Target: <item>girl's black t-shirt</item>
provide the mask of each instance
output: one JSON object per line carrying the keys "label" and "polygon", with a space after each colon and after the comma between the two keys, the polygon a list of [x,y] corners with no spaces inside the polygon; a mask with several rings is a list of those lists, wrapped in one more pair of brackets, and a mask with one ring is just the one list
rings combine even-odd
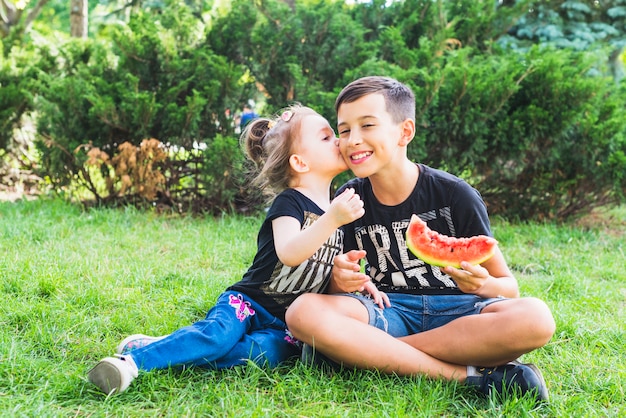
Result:
{"label": "girl's black t-shirt", "polygon": [[300,294],[307,292],[323,293],[329,282],[334,257],[343,251],[343,231],[339,228],[312,257],[295,267],[289,267],[282,264],[277,256],[273,237],[272,220],[284,216],[289,216],[297,219],[300,223],[302,229],[307,228],[325,212],[314,203],[301,193],[294,189],[286,189],[275,198],[260,229],[257,239],[257,251],[252,264],[241,280],[228,288],[228,290],[240,291],[262,305],[275,316],[284,320],[286,309]]}

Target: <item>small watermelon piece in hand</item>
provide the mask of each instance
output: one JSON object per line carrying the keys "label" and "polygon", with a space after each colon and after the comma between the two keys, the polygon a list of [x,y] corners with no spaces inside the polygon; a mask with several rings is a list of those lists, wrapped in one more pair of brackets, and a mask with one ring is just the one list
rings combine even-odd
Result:
{"label": "small watermelon piece in hand", "polygon": [[467,238],[457,238],[444,235],[430,229],[425,222],[420,219],[417,215],[412,215],[410,223],[407,230],[406,237],[407,245],[413,254],[425,262],[434,266],[438,266],[442,267],[449,266],[460,268],[461,261],[466,261],[473,265],[482,263],[492,257],[495,251],[498,241],[491,237],[480,235]]}

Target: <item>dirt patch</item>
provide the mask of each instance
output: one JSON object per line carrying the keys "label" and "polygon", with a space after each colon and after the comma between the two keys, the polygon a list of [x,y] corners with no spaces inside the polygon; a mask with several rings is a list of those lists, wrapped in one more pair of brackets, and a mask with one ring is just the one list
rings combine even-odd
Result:
{"label": "dirt patch", "polygon": [[42,183],[42,179],[28,170],[24,170],[3,165],[0,160],[0,201],[9,201],[13,202],[22,199],[27,199],[31,200],[36,198],[40,193],[40,187]]}
{"label": "dirt patch", "polygon": [[24,199],[29,200],[33,200],[37,198],[37,195],[33,194],[24,193],[23,191],[18,191],[4,190],[0,189],[0,202],[14,202],[18,200]]}
{"label": "dirt patch", "polygon": [[590,213],[579,218],[573,222],[574,225],[581,228],[591,230],[598,230],[613,236],[626,236],[626,207],[624,206],[610,209],[600,209],[594,210]]}
{"label": "dirt patch", "polygon": [[13,202],[22,198],[22,194],[17,192],[9,192],[1,191],[0,189],[0,201],[9,201]]}

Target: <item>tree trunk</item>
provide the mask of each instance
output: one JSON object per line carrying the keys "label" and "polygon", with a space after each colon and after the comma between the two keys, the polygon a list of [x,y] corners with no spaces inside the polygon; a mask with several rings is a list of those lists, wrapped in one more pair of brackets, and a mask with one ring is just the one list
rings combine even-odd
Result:
{"label": "tree trunk", "polygon": [[617,84],[626,76],[626,69],[624,63],[622,59],[622,55],[624,51],[624,47],[620,47],[613,50],[609,57],[609,67],[614,79]]}
{"label": "tree trunk", "polygon": [[70,5],[71,9],[70,16],[70,34],[72,37],[85,38],[87,37],[88,27],[88,0],[70,0]]}
{"label": "tree trunk", "polygon": [[40,13],[44,5],[50,0],[39,0],[37,4],[28,12],[24,21],[23,25],[19,25],[23,15],[24,9],[16,7],[14,0],[0,0],[0,38],[8,36],[15,26],[22,32],[27,32],[30,28],[30,26],[34,20]]}

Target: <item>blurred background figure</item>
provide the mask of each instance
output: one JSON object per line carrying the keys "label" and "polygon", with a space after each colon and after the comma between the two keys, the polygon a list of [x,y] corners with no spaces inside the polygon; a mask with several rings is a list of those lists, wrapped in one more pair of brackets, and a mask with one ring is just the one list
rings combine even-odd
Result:
{"label": "blurred background figure", "polygon": [[242,132],[248,123],[253,120],[259,117],[260,116],[256,113],[255,113],[250,104],[246,104],[243,106],[243,110],[240,119],[239,125]]}

